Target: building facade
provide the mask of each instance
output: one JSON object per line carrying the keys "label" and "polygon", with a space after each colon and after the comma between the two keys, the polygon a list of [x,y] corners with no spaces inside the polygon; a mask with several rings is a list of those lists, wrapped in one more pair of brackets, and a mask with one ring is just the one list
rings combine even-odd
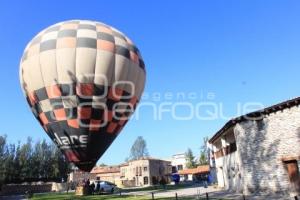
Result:
{"label": "building facade", "polygon": [[208,181],[208,177],[210,173],[210,166],[208,165],[203,165],[195,168],[189,169],[187,169],[179,170],[178,173],[180,176],[180,181],[200,181],[198,182],[204,181]]}
{"label": "building facade", "polygon": [[251,113],[231,120],[209,140],[213,148],[213,152],[210,163],[216,168],[218,184],[221,187],[238,192],[242,192],[246,194],[259,192],[268,193],[284,193],[293,196],[300,193],[300,135],[300,97],[267,108],[263,110]]}
{"label": "building facade", "polygon": [[100,166],[98,167],[94,167],[91,172],[91,174],[94,174],[94,176],[97,180],[106,181],[113,183],[120,187],[121,185],[120,175],[121,176],[120,170],[120,166],[104,166],[100,167]]}
{"label": "building facade", "polygon": [[71,182],[80,184],[87,180],[87,179],[92,180],[96,178],[95,174],[90,173],[75,169],[68,175],[68,182]]}
{"label": "building facade", "polygon": [[81,170],[74,170],[69,176],[69,181],[71,181],[79,183],[85,180],[89,179],[92,181],[99,180],[103,181],[107,181],[115,184],[119,187],[130,187],[149,186],[159,184],[162,179],[167,183],[171,182],[170,181],[170,177],[172,170],[171,162],[169,161],[152,158],[142,158],[144,159],[135,160],[124,163],[120,165],[114,166],[110,166],[94,167],[90,173],[79,171]]}
{"label": "building facade", "polygon": [[121,175],[121,181],[124,186],[128,187],[147,186],[159,184],[159,183],[163,178],[168,184],[170,181],[170,176],[172,168],[171,163],[170,161],[161,160],[159,159],[149,158],[145,158],[143,159],[130,161],[124,164],[120,167]]}
{"label": "building facade", "polygon": [[185,153],[178,153],[180,154],[176,154],[172,156],[171,161],[172,169],[172,173],[176,173],[180,170],[182,170],[186,169],[186,158]]}

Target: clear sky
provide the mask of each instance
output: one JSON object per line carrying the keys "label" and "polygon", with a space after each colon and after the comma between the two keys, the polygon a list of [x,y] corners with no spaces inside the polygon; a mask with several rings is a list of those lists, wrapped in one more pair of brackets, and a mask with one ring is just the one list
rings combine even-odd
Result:
{"label": "clear sky", "polygon": [[[194,110],[202,102],[216,103],[224,115],[231,117],[238,115],[239,106],[249,102],[256,102],[268,106],[298,96],[300,92],[299,82],[300,70],[300,2],[291,0],[217,0],[199,0],[191,1],[159,0],[143,1],[139,0],[115,1],[110,0],[102,1],[64,1],[52,0],[26,1],[0,0],[0,7],[0,70],[0,107],[0,134],[7,134],[10,142],[24,141],[28,135],[36,139],[48,138],[31,113],[20,88],[18,71],[20,58],[25,46],[30,39],[41,30],[57,22],[72,19],[89,19],[103,22],[115,27],[124,33],[134,41],[141,51],[147,68],[146,95],[142,103],[154,103],[159,106],[165,103],[162,107],[166,109],[174,108],[177,117],[187,116],[190,112],[188,104],[192,104]],[[212,120],[204,120],[194,116],[188,120],[175,120],[170,111],[163,112],[160,120],[153,117],[153,113],[149,107],[141,107],[139,111],[139,119],[132,119],[123,130],[119,136],[99,161],[109,164],[116,164],[122,162],[128,156],[130,148],[137,136],[141,135],[146,139],[150,154],[155,157],[167,158],[175,153],[184,152],[189,146],[198,155],[203,136],[211,136],[229,120],[222,117],[217,117]],[[210,112],[209,106],[200,107],[202,116]],[[157,100],[158,95],[165,95],[167,91],[168,97]]]}

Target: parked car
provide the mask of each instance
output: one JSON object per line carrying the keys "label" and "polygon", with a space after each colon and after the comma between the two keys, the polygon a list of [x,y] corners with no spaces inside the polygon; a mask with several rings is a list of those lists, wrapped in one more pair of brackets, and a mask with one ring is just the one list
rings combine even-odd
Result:
{"label": "parked car", "polygon": [[101,192],[99,193],[114,193],[116,189],[117,188],[115,184],[107,181],[95,181],[95,192],[97,193]]}

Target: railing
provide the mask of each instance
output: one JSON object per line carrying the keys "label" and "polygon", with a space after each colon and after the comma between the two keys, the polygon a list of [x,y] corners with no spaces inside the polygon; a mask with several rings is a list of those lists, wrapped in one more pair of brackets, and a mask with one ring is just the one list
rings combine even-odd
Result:
{"label": "railing", "polygon": [[230,143],[228,146],[224,147],[216,152],[213,154],[215,154],[215,158],[219,158],[225,156],[234,152],[237,150],[236,143]]}
{"label": "railing", "polygon": [[221,149],[216,152],[215,153],[215,158],[223,157],[224,156],[223,151],[223,149]]}

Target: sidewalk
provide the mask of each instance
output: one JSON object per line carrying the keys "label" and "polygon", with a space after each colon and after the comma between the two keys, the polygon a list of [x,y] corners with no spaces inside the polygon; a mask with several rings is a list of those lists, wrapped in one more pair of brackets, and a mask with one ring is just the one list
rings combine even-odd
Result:
{"label": "sidewalk", "polygon": [[[243,195],[241,194],[232,193],[227,191],[215,191],[217,192],[213,192],[209,193],[209,197],[216,198],[220,198],[236,200],[243,200]],[[247,200],[294,200],[294,198],[286,196],[270,195],[246,195],[245,198]]]}
{"label": "sidewalk", "polygon": [[[175,197],[175,194],[177,194],[178,198],[183,197],[189,197],[192,199],[197,199],[197,197],[205,198],[206,196],[205,192],[207,192],[210,198],[224,199],[229,200],[243,200],[243,195],[224,190],[220,190],[211,186],[207,188],[199,187],[191,187],[178,189],[174,190],[158,191],[152,190],[154,191],[141,191],[125,193],[128,195],[136,195],[147,196],[151,199],[153,193],[155,198],[156,197]],[[249,195],[245,196],[245,200],[294,200],[294,198],[288,196],[268,195]]]}

